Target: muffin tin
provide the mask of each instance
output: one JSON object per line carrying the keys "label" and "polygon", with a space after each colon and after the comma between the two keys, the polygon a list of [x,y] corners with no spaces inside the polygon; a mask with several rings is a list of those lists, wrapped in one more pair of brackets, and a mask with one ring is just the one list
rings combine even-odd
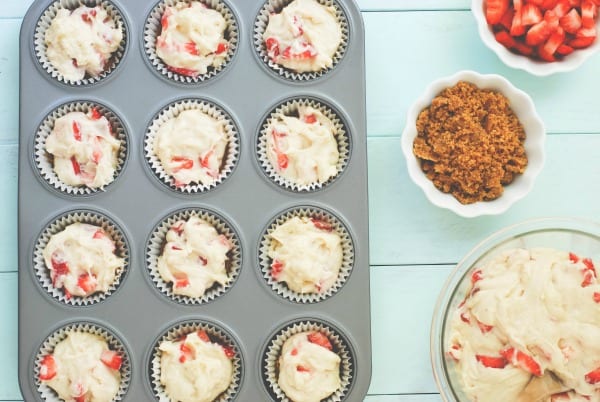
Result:
{"label": "muffin tin", "polygon": [[[206,0],[206,4],[223,3],[237,26],[230,33],[236,39],[226,66],[201,80],[188,80],[162,73],[148,52],[146,40],[158,1],[132,0],[35,0],[23,21],[20,43],[19,251],[19,383],[25,401],[58,401],[53,392],[41,391],[37,377],[42,351],[49,351],[67,328],[89,328],[114,338],[126,356],[128,388],[115,400],[139,401],[160,399],[154,391],[153,362],[155,343],[164,335],[189,325],[214,328],[215,334],[226,334],[235,346],[239,371],[235,389],[218,400],[286,400],[270,385],[273,342],[290,328],[309,325],[327,330],[343,351],[344,388],[326,400],[363,400],[370,382],[371,362],[369,282],[364,30],[358,6],[351,0],[319,0],[322,4],[333,5],[344,24],[344,42],[332,68],[320,74],[296,75],[276,70],[263,61],[257,38],[265,8],[279,9],[288,2],[280,0]],[[223,223],[238,242],[236,277],[228,290],[192,304],[164,294],[154,282],[148,260],[156,229],[170,216],[192,212],[211,215]],[[235,160],[231,162],[227,176],[215,185],[182,191],[162,179],[147,156],[145,140],[157,115],[169,106],[188,101],[215,106],[227,116],[237,140]],[[347,257],[344,276],[333,293],[314,300],[300,297],[289,298],[272,287],[264,273],[263,238],[271,223],[294,212],[332,218],[343,231],[352,254]],[[261,130],[271,113],[292,102],[318,104],[335,114],[344,133],[343,162],[336,177],[320,186],[302,189],[283,185],[266,172],[259,155]],[[39,244],[60,225],[72,219],[106,222],[118,230],[128,262],[114,291],[99,299],[68,302],[47,289],[39,268]],[[75,83],[60,79],[39,54],[45,12],[57,4],[71,8],[80,3],[107,5],[120,13],[126,38],[109,74]],[[92,105],[108,113],[126,147],[120,156],[120,168],[113,182],[99,191],[74,191],[48,176],[48,159],[40,145],[54,116],[64,112],[65,108],[86,109]]]}

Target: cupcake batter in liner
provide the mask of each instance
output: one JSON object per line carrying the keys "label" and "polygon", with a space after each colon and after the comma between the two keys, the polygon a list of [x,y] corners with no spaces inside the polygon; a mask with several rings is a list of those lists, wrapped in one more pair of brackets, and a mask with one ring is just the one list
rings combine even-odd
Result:
{"label": "cupcake batter in liner", "polygon": [[254,24],[253,43],[256,52],[260,60],[270,69],[278,75],[288,80],[304,82],[320,78],[336,68],[345,55],[348,46],[349,38],[349,24],[345,12],[337,0],[317,0],[319,4],[328,7],[333,7],[335,10],[335,17],[341,30],[341,41],[339,46],[333,57],[333,61],[332,66],[318,71],[301,73],[291,70],[273,62],[269,56],[263,36],[269,22],[270,15],[280,13],[283,8],[294,0],[267,0],[259,12]]}
{"label": "cupcake batter in liner", "polygon": [[[99,193],[105,191],[122,173],[128,157],[128,137],[123,124],[119,117],[111,110],[100,104],[89,101],[77,101],[64,104],[51,111],[40,125],[34,138],[34,164],[39,174],[51,187],[60,192],[68,195],[77,196],[85,196]],[[113,180],[105,186],[94,188],[89,187],[85,185],[79,186],[75,186],[67,184],[61,181],[54,170],[53,157],[46,149],[46,141],[54,128],[56,120],[66,115],[71,112],[81,112],[87,115],[93,108],[109,121],[113,133],[116,139],[120,140],[120,147],[117,156],[117,164],[115,171]]]}
{"label": "cupcake batter in liner", "polygon": [[230,385],[214,402],[228,402],[234,400],[240,390],[244,374],[243,367],[243,360],[239,344],[237,341],[229,332],[217,325],[209,322],[198,320],[190,320],[173,326],[159,336],[158,340],[153,345],[151,351],[148,369],[150,385],[154,394],[156,400],[162,402],[170,402],[172,401],[166,393],[165,389],[160,380],[161,376],[161,352],[159,348],[160,344],[165,341],[175,341],[186,335],[203,329],[209,337],[211,341],[226,347],[233,351],[232,363],[233,365],[233,373]]}
{"label": "cupcake batter in liner", "polygon": [[[335,295],[343,286],[352,272],[354,261],[354,248],[352,239],[345,225],[335,216],[332,213],[320,208],[314,207],[296,207],[283,212],[271,221],[261,236],[261,241],[259,247],[259,264],[262,276],[270,287],[280,296],[293,302],[300,303],[314,303],[322,301]],[[271,234],[276,228],[294,217],[306,217],[317,220],[327,225],[340,236],[342,251],[342,264],[337,279],[329,289],[316,293],[301,293],[293,291],[287,286],[285,282],[279,282],[274,279],[272,275],[272,267],[273,261],[268,255],[269,249],[272,241]]]}
{"label": "cupcake batter in liner", "polygon": [[233,58],[236,52],[239,39],[239,30],[237,20],[230,7],[222,0],[195,0],[220,13],[226,21],[226,28],[224,32],[224,38],[228,43],[227,53],[222,63],[216,67],[209,67],[207,73],[194,76],[185,75],[175,72],[168,68],[167,64],[156,54],[156,40],[160,35],[162,28],[161,21],[163,14],[167,7],[172,7],[179,3],[189,3],[193,0],[162,0],[153,8],[148,17],[144,29],[143,42],[143,46],[145,54],[151,64],[162,76],[179,83],[190,84],[195,84],[204,82],[216,76],[224,70],[229,64]]}
{"label": "cupcake batter in liner", "polygon": [[[106,78],[117,68],[124,56],[129,36],[126,23],[121,12],[115,4],[108,0],[56,0],[46,9],[38,21],[33,39],[34,53],[42,68],[54,79],[67,85],[76,86],[88,85],[96,83]],[[103,71],[97,76],[92,76],[86,73],[83,79],[74,81],[66,78],[55,68],[48,58],[46,53],[47,47],[45,41],[46,32],[60,9],[73,10],[83,5],[89,7],[99,6],[103,8],[114,23],[116,28],[122,32],[122,39],[117,50],[113,52],[107,62]]]}
{"label": "cupcake batter in liner", "polygon": [[[213,212],[199,208],[190,208],[174,212],[159,222],[153,230],[148,240],[146,248],[146,264],[151,281],[160,292],[177,303],[189,305],[197,305],[207,303],[227,293],[235,283],[239,275],[242,262],[242,251],[239,236],[232,225],[222,217]],[[186,220],[193,216],[197,217],[207,222],[215,228],[218,233],[226,236],[232,246],[231,250],[227,253],[228,259],[226,263],[226,269],[228,276],[228,282],[224,285],[214,283],[201,297],[191,297],[174,293],[172,284],[165,282],[159,272],[157,263],[166,242],[166,234],[176,221]]]}
{"label": "cupcake batter in liner", "polygon": [[285,341],[294,335],[304,332],[319,332],[325,335],[331,344],[334,352],[340,357],[340,387],[322,402],[339,402],[345,400],[353,385],[356,364],[355,359],[350,343],[340,331],[330,324],[320,320],[312,319],[301,319],[288,324],[283,328],[277,331],[269,340],[262,354],[261,361],[261,376],[267,392],[274,401],[283,402],[293,402],[285,394],[278,384],[279,369],[278,364],[279,358]]}
{"label": "cupcake batter in liner", "polygon": [[[103,301],[117,290],[124,279],[124,274],[129,270],[129,245],[123,231],[114,221],[98,212],[86,210],[78,210],[65,213],[55,219],[43,229],[36,242],[33,255],[33,271],[41,287],[53,298],[61,303],[74,306],[88,306]],[[117,269],[114,281],[106,292],[100,292],[84,297],[74,295],[67,297],[63,288],[59,289],[53,286],[50,270],[45,263],[43,252],[52,236],[62,231],[68,226],[77,222],[84,223],[100,227],[113,241],[115,245],[115,255],[125,260],[123,269]]]}
{"label": "cupcake batter in liner", "polygon": [[[229,177],[237,165],[240,149],[239,131],[231,116],[220,107],[208,101],[200,99],[185,99],[173,103],[165,107],[154,117],[147,130],[143,145],[145,158],[149,168],[159,181],[173,190],[185,194],[201,193],[215,188]],[[171,119],[176,118],[182,111],[198,110],[219,121],[223,121],[228,141],[219,173],[213,182],[205,184],[194,182],[180,186],[176,185],[175,178],[166,172],[154,150],[154,145],[157,132],[164,123]]]}
{"label": "cupcake batter in liner", "polygon": [[122,358],[121,366],[119,370],[121,378],[119,390],[113,401],[116,402],[123,400],[129,387],[131,379],[131,362],[128,350],[122,340],[116,335],[106,328],[94,323],[86,322],[75,322],[66,325],[56,330],[44,340],[37,353],[34,359],[33,366],[33,380],[36,388],[42,400],[48,402],[61,402],[64,400],[59,398],[56,392],[39,379],[42,360],[46,356],[53,353],[57,344],[66,339],[69,333],[74,332],[81,332],[96,335],[102,338],[107,342],[109,349],[118,353]]}
{"label": "cupcake batter in liner", "polygon": [[[351,150],[351,144],[350,135],[338,112],[323,102],[315,99],[307,98],[295,98],[284,102],[280,104],[271,111],[261,125],[260,131],[257,138],[257,156],[259,164],[265,175],[277,185],[288,190],[296,192],[306,192],[317,191],[331,184],[342,174],[349,162]],[[319,111],[327,118],[331,121],[336,132],[335,138],[339,154],[336,166],[337,173],[322,183],[314,182],[307,184],[299,184],[279,174],[269,159],[267,139],[270,134],[269,127],[277,120],[279,116],[298,116],[298,109],[301,107],[310,107]]]}

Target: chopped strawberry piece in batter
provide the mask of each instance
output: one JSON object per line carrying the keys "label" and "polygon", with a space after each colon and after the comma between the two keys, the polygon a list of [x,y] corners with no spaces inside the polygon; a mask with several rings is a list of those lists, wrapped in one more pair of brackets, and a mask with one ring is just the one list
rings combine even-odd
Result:
{"label": "chopped strawberry piece in batter", "polygon": [[275,259],[272,264],[271,267],[271,275],[272,275],[275,280],[283,270],[284,266],[283,262],[279,261],[280,260]]}
{"label": "chopped strawberry piece in batter", "polygon": [[175,273],[174,276],[176,280],[175,282],[175,286],[176,288],[180,288],[189,286],[189,281],[188,276],[184,273]]}
{"label": "chopped strawberry piece in batter", "polygon": [[298,372],[310,372],[310,369],[304,366],[300,365],[299,364],[296,368]]}
{"label": "chopped strawberry piece in batter", "polygon": [[121,368],[122,362],[122,356],[121,356],[115,351],[110,350],[106,350],[102,352],[101,357],[101,361],[108,367],[114,370],[118,370]]}
{"label": "chopped strawberry piece in batter", "polygon": [[282,153],[277,153],[277,159],[278,165],[281,170],[283,170],[287,168],[289,163],[288,157],[286,154]]}
{"label": "chopped strawberry piece in batter", "polygon": [[492,325],[488,325],[483,323],[479,321],[477,321],[477,323],[482,333],[486,333],[491,331],[493,328],[493,326]]}
{"label": "chopped strawberry piece in batter", "polygon": [[186,343],[181,343],[180,348],[181,354],[179,359],[180,363],[184,363],[187,359],[192,358],[193,358],[192,349],[185,344]]}
{"label": "chopped strawberry piece in batter", "polygon": [[448,352],[448,356],[450,356],[453,360],[458,361],[460,360],[459,355],[460,357],[461,346],[457,344],[453,344]]}
{"label": "chopped strawberry piece in batter", "polygon": [[480,270],[474,270],[471,276],[471,284],[473,284],[477,282],[482,279],[482,271]]}
{"label": "chopped strawberry piece in batter", "polygon": [[39,379],[43,381],[48,381],[55,377],[57,373],[56,363],[52,355],[47,355],[42,358],[40,369]]}
{"label": "chopped strawberry piece in batter", "polygon": [[492,368],[504,368],[508,363],[507,359],[505,357],[501,356],[497,357],[480,355],[475,355],[477,361],[484,365],[485,367]]}
{"label": "chopped strawberry piece in batter", "polygon": [[85,393],[79,396],[74,397],[74,401],[77,402],[86,402],[85,395]]}
{"label": "chopped strawberry piece in batter", "polygon": [[311,221],[316,228],[320,230],[323,230],[329,232],[333,231],[333,226],[327,222],[324,221],[316,218],[311,218]]}
{"label": "chopped strawberry piece in batter", "polygon": [[98,120],[103,116],[98,110],[96,107],[92,107],[90,112],[91,114],[91,118],[94,120]]}
{"label": "chopped strawberry piece in batter", "polygon": [[216,55],[221,54],[227,51],[229,47],[227,43],[222,42],[220,43],[219,43],[215,52]]}
{"label": "chopped strawberry piece in batter", "polygon": [[289,353],[293,356],[296,356],[298,354],[298,350],[299,349],[295,348]]}
{"label": "chopped strawberry piece in batter", "polygon": [[280,52],[279,47],[279,43],[277,39],[272,37],[270,37],[266,39],[266,47],[269,55],[271,59],[272,59],[276,58],[279,54]]}
{"label": "chopped strawberry piece in batter", "polygon": [[593,298],[596,303],[600,303],[600,292],[594,292],[593,297]]}
{"label": "chopped strawberry piece in batter", "polygon": [[571,262],[576,263],[579,261],[579,257],[575,254],[571,252],[569,254],[569,258]]}
{"label": "chopped strawberry piece in batter", "polygon": [[172,226],[171,229],[171,230],[175,231],[178,235],[181,235],[183,232],[183,222],[182,222],[177,225]]}
{"label": "chopped strawberry piece in batter", "polygon": [[210,159],[213,154],[214,154],[214,150],[212,148],[201,158],[200,162],[202,167],[205,168],[209,168],[210,166]]}
{"label": "chopped strawberry piece in batter", "polygon": [[514,348],[509,348],[500,352],[501,355],[512,364],[519,367],[532,374],[536,376],[541,376],[542,374],[541,368],[537,362],[533,358],[527,354]]}
{"label": "chopped strawberry piece in batter", "polygon": [[190,54],[195,56],[199,56],[201,54],[200,53],[195,42],[188,42],[184,44],[184,48],[186,52]]}
{"label": "chopped strawberry piece in batter", "polygon": [[194,161],[191,159],[183,157],[180,157],[176,156],[171,159],[171,162],[180,164],[172,170],[176,173],[182,170],[186,169],[190,169],[194,166]]}
{"label": "chopped strawberry piece in batter", "polygon": [[316,344],[329,350],[333,349],[331,344],[328,338],[323,333],[319,332],[313,332],[307,335],[307,337],[309,342]]}
{"label": "chopped strawberry piece in batter", "polygon": [[75,156],[72,156],[71,159],[72,166],[75,174],[78,175],[82,174],[81,173],[81,170],[79,162],[76,160]]}
{"label": "chopped strawberry piece in batter", "polygon": [[96,277],[87,273],[80,275],[78,279],[78,287],[82,289],[86,294],[88,294],[94,291],[97,285]]}
{"label": "chopped strawberry piece in batter", "polygon": [[308,124],[314,124],[317,120],[316,116],[314,114],[304,115],[304,122],[306,122]]}
{"label": "chopped strawberry piece in batter", "polygon": [[210,342],[210,339],[208,335],[205,330],[201,329],[197,331],[197,334],[200,339],[205,342]]}
{"label": "chopped strawberry piece in batter", "polygon": [[184,76],[195,77],[199,75],[199,72],[195,70],[186,68],[181,68],[177,67],[167,66],[167,69],[177,74],[183,75]]}
{"label": "chopped strawberry piece in batter", "polygon": [[226,346],[222,346],[224,352],[226,356],[230,359],[231,359],[235,356],[235,352],[233,349],[233,348]]}
{"label": "chopped strawberry piece in batter", "polygon": [[81,136],[81,129],[80,125],[77,121],[73,121],[72,125],[72,129],[75,140],[80,141],[81,141],[82,137]]}
{"label": "chopped strawberry piece in batter", "polygon": [[171,9],[169,8],[167,8],[163,14],[161,18],[161,25],[163,30],[166,30],[168,27],[169,26],[168,19],[172,14]]}
{"label": "chopped strawberry piece in batter", "polygon": [[208,262],[207,258],[203,257],[204,256],[200,256],[198,257],[202,265],[205,266],[209,263]]}
{"label": "chopped strawberry piece in batter", "polygon": [[594,370],[586,374],[585,377],[586,382],[593,385],[594,384],[600,383],[600,367],[599,367]]}

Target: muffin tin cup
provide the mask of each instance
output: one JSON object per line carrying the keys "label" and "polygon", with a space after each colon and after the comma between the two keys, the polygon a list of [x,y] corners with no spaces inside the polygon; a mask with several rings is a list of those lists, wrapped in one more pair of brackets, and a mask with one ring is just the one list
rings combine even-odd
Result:
{"label": "muffin tin cup", "polygon": [[[287,210],[280,214],[270,222],[261,237],[258,254],[260,270],[261,274],[269,287],[277,294],[287,300],[298,303],[316,303],[327,299],[335,295],[344,285],[352,272],[354,264],[354,247],[352,238],[346,227],[339,218],[332,213],[321,208],[307,206],[305,207],[297,207]],[[271,242],[271,234],[278,227],[289,220],[294,217],[306,217],[319,219],[331,225],[334,232],[340,235],[342,251],[342,264],[336,281],[330,288],[322,292],[316,293],[301,293],[291,290],[285,283],[274,280],[271,274],[271,269],[272,259],[268,256],[268,252]]]}
{"label": "muffin tin cup", "polygon": [[[88,196],[106,191],[119,177],[123,171],[128,158],[129,148],[129,143],[128,136],[122,121],[111,109],[99,103],[91,101],[74,101],[59,106],[47,115],[39,127],[34,138],[34,145],[33,154],[34,164],[41,178],[53,189],[69,196]],[[117,163],[113,180],[105,186],[94,188],[86,186],[75,186],[67,184],[61,181],[54,170],[53,160],[53,156],[46,151],[46,141],[48,137],[53,131],[56,120],[66,115],[71,112],[81,112],[87,114],[92,108],[96,108],[109,122],[115,137],[122,143],[117,155]]]}
{"label": "muffin tin cup", "polygon": [[112,402],[117,402],[123,400],[128,390],[131,379],[131,361],[128,350],[122,340],[116,335],[106,328],[98,324],[87,322],[75,322],[66,325],[58,329],[51,334],[44,340],[35,357],[33,368],[33,376],[35,383],[36,390],[43,401],[50,402],[59,402],[64,400],[58,397],[57,393],[42,381],[39,378],[42,359],[48,354],[52,354],[57,344],[67,338],[68,334],[72,332],[82,332],[97,335],[103,338],[107,343],[110,350],[115,351],[122,357],[122,362],[120,370],[121,380],[119,390]]}
{"label": "muffin tin cup", "polygon": [[[201,99],[185,99],[171,103],[164,108],[155,116],[147,129],[143,144],[144,154],[148,167],[156,178],[163,184],[172,190],[182,194],[191,194],[202,193],[213,189],[225,181],[234,171],[238,162],[240,151],[240,137],[238,129],[230,114],[219,106],[207,100]],[[174,178],[165,171],[160,160],[153,150],[157,132],[162,125],[170,119],[175,118],[182,112],[188,110],[199,110],[218,120],[226,121],[225,128],[228,141],[219,175],[212,183],[205,184],[192,182],[183,186],[176,186]]]}
{"label": "muffin tin cup", "polygon": [[[224,71],[233,59],[236,53],[239,41],[239,31],[237,19],[230,6],[224,0],[161,0],[151,11],[146,20],[143,33],[143,49],[146,57],[152,66],[161,76],[178,83],[187,84],[196,84],[208,81],[219,74]],[[206,73],[194,77],[180,74],[170,70],[167,65],[156,53],[156,41],[162,31],[161,20],[162,16],[167,7],[172,7],[179,3],[190,3],[193,1],[200,2],[209,8],[219,12],[224,18],[227,26],[224,33],[224,38],[228,43],[227,55],[223,61],[219,66],[215,67],[210,66]]]}
{"label": "muffin tin cup", "polygon": [[[62,214],[46,226],[40,234],[35,244],[33,254],[33,272],[39,283],[49,296],[60,303],[72,306],[89,306],[100,302],[106,299],[116,292],[124,280],[129,267],[130,258],[129,245],[124,233],[120,227],[111,219],[101,213],[89,210],[77,210]],[[99,292],[83,297],[73,295],[67,299],[63,288],[57,288],[53,286],[49,268],[45,264],[43,252],[52,236],[62,231],[68,226],[75,223],[84,223],[94,225],[102,228],[115,244],[115,255],[124,259],[124,266],[116,272],[115,280],[106,292]]]}
{"label": "muffin tin cup", "polygon": [[346,52],[349,45],[350,32],[348,20],[344,11],[338,0],[317,0],[321,5],[334,8],[336,19],[341,29],[342,35],[341,42],[332,58],[333,60],[332,66],[315,72],[305,72],[299,73],[273,62],[269,56],[263,39],[263,35],[267,27],[270,15],[280,13],[282,9],[294,0],[267,0],[260,10],[255,20],[253,36],[253,44],[258,57],[269,69],[279,76],[288,80],[298,82],[307,82],[317,79],[326,75],[335,69],[342,60]]}
{"label": "muffin tin cup", "polygon": [[190,320],[176,324],[163,333],[152,346],[148,368],[150,386],[156,400],[162,402],[170,402],[171,400],[162,384],[160,380],[161,374],[161,351],[158,349],[161,343],[167,341],[175,341],[186,335],[199,330],[204,330],[212,341],[221,345],[231,348],[235,353],[232,359],[233,367],[233,373],[232,380],[229,386],[214,402],[226,402],[233,401],[239,393],[244,376],[244,363],[239,344],[229,332],[216,324],[202,320]]}
{"label": "muffin tin cup", "polygon": [[[39,19],[36,26],[35,30],[33,47],[35,55],[42,69],[46,71],[49,76],[59,82],[72,86],[84,86],[97,83],[108,77],[118,67],[126,52],[127,43],[129,36],[126,22],[121,11],[112,1],[106,0],[56,0],[48,6]],[[66,9],[73,10],[83,5],[90,7],[100,6],[106,11],[115,24],[123,33],[123,38],[118,49],[113,52],[102,73],[96,77],[89,76],[88,74],[81,80],[74,81],[66,78],[55,68],[47,57],[46,52],[45,36],[47,30],[60,9]]]}
{"label": "muffin tin cup", "polygon": [[[211,211],[199,208],[189,208],[172,213],[155,226],[147,243],[146,250],[146,264],[151,281],[159,292],[175,302],[186,305],[197,305],[210,302],[224,295],[234,286],[240,273],[242,262],[242,252],[240,239],[233,226],[222,217]],[[207,290],[205,294],[199,297],[191,297],[174,293],[172,285],[163,280],[158,270],[158,259],[166,243],[166,237],[167,233],[174,223],[180,220],[187,220],[193,216],[198,217],[212,225],[219,234],[225,235],[232,245],[232,249],[227,254],[229,258],[225,265],[228,276],[228,283],[224,285],[215,284]]]}
{"label": "muffin tin cup", "polygon": [[312,318],[297,320],[288,324],[279,330],[270,338],[261,358],[261,372],[262,380],[270,397],[275,401],[282,402],[293,402],[285,394],[278,384],[279,366],[278,361],[283,345],[287,339],[296,334],[303,332],[317,331],[322,333],[327,336],[332,345],[333,351],[341,358],[340,367],[340,388],[322,402],[339,402],[345,400],[353,385],[355,373],[355,360],[350,343],[341,332],[332,325],[326,322]]}
{"label": "muffin tin cup", "polygon": [[[287,100],[281,103],[273,109],[262,123],[256,142],[256,150],[259,166],[267,177],[277,185],[289,191],[300,193],[318,191],[334,183],[343,173],[349,162],[351,153],[351,137],[346,125],[341,116],[334,108],[323,101],[310,97],[299,97]],[[267,138],[269,134],[268,129],[271,124],[280,116],[297,116],[299,108],[303,106],[309,106],[319,111],[331,121],[337,133],[334,137],[336,141],[339,154],[339,158],[336,165],[337,173],[326,181],[321,183],[315,182],[307,184],[299,184],[279,174],[273,164],[269,161],[267,153]]]}

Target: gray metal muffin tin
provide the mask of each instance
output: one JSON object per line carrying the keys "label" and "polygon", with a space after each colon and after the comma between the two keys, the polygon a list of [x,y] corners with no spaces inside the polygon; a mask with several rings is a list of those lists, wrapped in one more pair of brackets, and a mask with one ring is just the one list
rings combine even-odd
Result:
{"label": "gray metal muffin tin", "polygon": [[[36,389],[34,369],[36,356],[43,341],[59,328],[71,323],[90,322],[106,328],[122,339],[131,359],[131,384],[123,400],[136,402],[154,400],[148,376],[150,352],[158,336],[174,324],[191,319],[205,320],[222,326],[238,339],[243,361],[243,378],[237,401],[266,401],[271,399],[260,374],[262,354],[273,334],[292,321],[310,318],[330,324],[348,340],[353,355],[354,375],[345,401],[362,401],[367,392],[371,375],[365,84],[364,31],[359,10],[352,0],[337,0],[347,16],[350,34],[347,51],[340,63],[324,76],[310,82],[294,82],[280,77],[260,60],[253,46],[254,22],[264,0],[226,0],[238,19],[239,35],[238,49],[231,63],[218,75],[203,83],[188,85],[174,83],[160,76],[145,58],[142,36],[145,20],[157,1],[139,0],[113,0],[124,15],[128,32],[128,42],[123,60],[109,76],[96,84],[77,87],[60,83],[41,68],[33,50],[33,35],[39,17],[52,0],[36,0],[23,21],[20,40],[20,136],[19,159],[19,382],[25,401],[42,401]],[[170,300],[156,289],[149,277],[145,259],[147,241],[156,224],[171,213],[189,207],[205,208],[226,218],[239,233],[242,251],[242,267],[237,281],[227,293],[206,304],[188,306]],[[261,275],[258,258],[260,237],[269,221],[284,211],[297,206],[319,207],[332,212],[346,225],[354,243],[354,266],[349,278],[340,290],[330,298],[316,303],[297,303],[284,299],[271,289]],[[240,156],[237,166],[230,177],[211,191],[188,195],[175,192],[160,183],[147,166],[142,147],[146,129],[157,112],[170,103],[181,98],[203,98],[220,105],[231,114],[240,132]],[[33,268],[33,251],[39,234],[59,215],[81,209],[96,211],[111,218],[123,229],[129,244],[129,266],[117,290],[104,300],[89,306],[70,306],[52,298],[40,285]],[[106,190],[87,196],[72,196],[54,189],[41,178],[33,159],[34,137],[45,117],[60,105],[72,101],[92,101],[107,106],[122,119],[129,138],[129,154],[121,175]],[[281,188],[265,176],[256,158],[256,138],[266,114],[285,99],[301,96],[316,98],[340,111],[352,143],[349,164],[334,182],[319,191],[297,193]]]}

